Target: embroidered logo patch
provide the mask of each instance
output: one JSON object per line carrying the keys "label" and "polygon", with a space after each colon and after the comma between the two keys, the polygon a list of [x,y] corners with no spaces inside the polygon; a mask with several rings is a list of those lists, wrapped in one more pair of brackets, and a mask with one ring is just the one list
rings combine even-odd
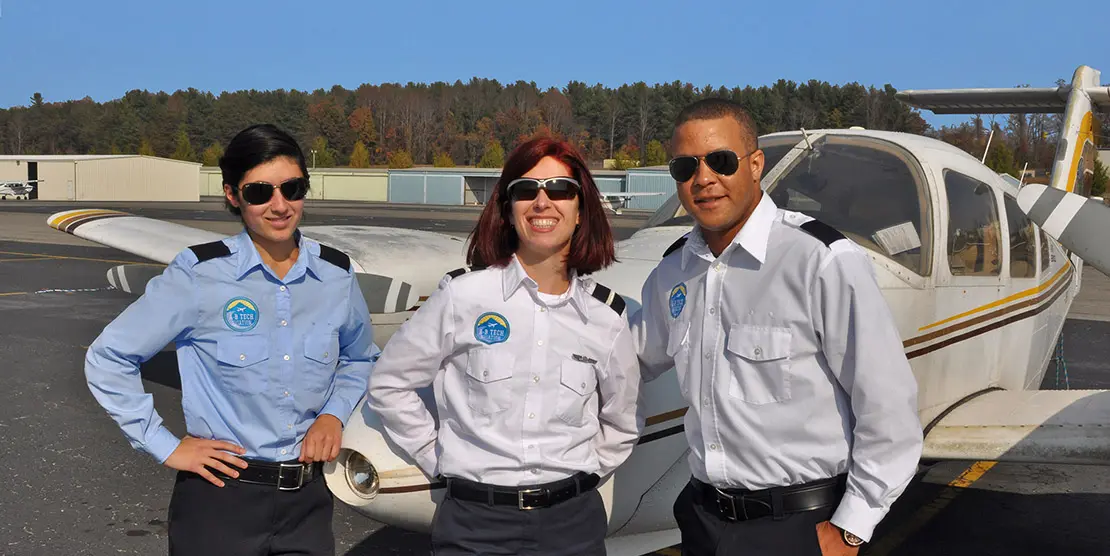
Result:
{"label": "embroidered logo patch", "polygon": [[259,312],[255,303],[250,299],[243,297],[237,297],[228,301],[224,307],[224,323],[232,330],[238,332],[246,332],[255,328],[259,321]]}
{"label": "embroidered logo patch", "polygon": [[685,283],[680,283],[672,289],[669,297],[670,311],[672,318],[677,318],[681,313],[686,303],[687,289]]}
{"label": "embroidered logo patch", "polygon": [[487,312],[478,317],[474,326],[474,334],[476,339],[481,342],[490,345],[505,342],[509,338],[510,332],[510,326],[508,320],[501,314],[494,312]]}

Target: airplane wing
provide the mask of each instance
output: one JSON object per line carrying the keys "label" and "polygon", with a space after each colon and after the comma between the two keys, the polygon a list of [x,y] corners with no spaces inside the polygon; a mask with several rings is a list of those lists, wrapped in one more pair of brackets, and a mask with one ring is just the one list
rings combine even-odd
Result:
{"label": "airplane wing", "polygon": [[[462,238],[426,231],[364,226],[306,226],[299,228],[305,236],[343,251],[349,255],[370,312],[375,315],[396,315],[375,319],[375,325],[399,325],[407,314],[436,289],[440,280],[447,272],[465,265],[465,242]],[[162,264],[169,264],[178,253],[192,245],[223,239],[226,235],[113,210],[87,209],[61,212],[48,216],[47,223],[55,229]],[[141,294],[147,281],[161,272],[148,266],[125,265],[108,270],[108,280],[113,286],[130,293]],[[383,328],[383,344],[393,329]]]}
{"label": "airplane wing", "polygon": [[1000,88],[966,89],[912,90],[901,91],[896,94],[896,98],[916,107],[930,110],[937,114],[964,114],[971,113],[994,114],[1025,113],[1063,113],[1066,107],[1070,86],[1055,88]]}
{"label": "airplane wing", "polygon": [[926,428],[922,459],[982,460],[1033,463],[1053,463],[1106,465],[1110,460],[1110,390],[1057,390],[1023,391],[993,390],[974,397],[943,414]]}

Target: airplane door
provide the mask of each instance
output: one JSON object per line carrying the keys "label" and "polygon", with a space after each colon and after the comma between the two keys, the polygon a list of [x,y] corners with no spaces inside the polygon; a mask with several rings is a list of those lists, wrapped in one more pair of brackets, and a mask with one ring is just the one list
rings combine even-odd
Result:
{"label": "airplane door", "polygon": [[999,325],[998,301],[1005,297],[1004,268],[1005,257],[998,198],[995,191],[983,182],[953,170],[944,169],[941,178],[947,198],[947,228],[945,252],[936,266],[937,288],[936,320],[922,331],[935,336],[934,364],[939,367],[944,399],[957,399],[967,394],[1000,383],[1004,332]]}

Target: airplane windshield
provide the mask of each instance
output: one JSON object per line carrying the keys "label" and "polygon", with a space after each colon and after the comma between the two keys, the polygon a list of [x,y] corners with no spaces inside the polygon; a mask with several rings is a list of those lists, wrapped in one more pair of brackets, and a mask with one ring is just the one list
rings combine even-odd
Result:
{"label": "airplane windshield", "polygon": [[812,140],[813,148],[797,158],[778,180],[767,186],[766,190],[778,207],[807,214],[835,228],[857,244],[888,258],[923,277],[930,272],[930,215],[924,176],[919,164],[908,152],[889,142],[870,137],[831,134]]}

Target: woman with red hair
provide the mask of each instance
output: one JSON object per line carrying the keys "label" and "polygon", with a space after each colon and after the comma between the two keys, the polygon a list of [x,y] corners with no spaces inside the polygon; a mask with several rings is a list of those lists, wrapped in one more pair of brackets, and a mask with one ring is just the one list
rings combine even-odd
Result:
{"label": "woman with red hair", "polygon": [[[541,137],[519,146],[511,155],[470,239],[466,267],[447,274],[434,294],[391,339],[376,364],[369,383],[369,405],[379,414],[387,434],[431,477],[442,476],[448,489],[433,521],[432,542],[435,554],[604,554],[608,515],[596,486],[629,456],[643,425],[636,408],[641,376],[621,296],[585,276],[615,261],[612,236],[599,193],[582,157],[567,143]],[[440,429],[415,390],[434,384]]]}

